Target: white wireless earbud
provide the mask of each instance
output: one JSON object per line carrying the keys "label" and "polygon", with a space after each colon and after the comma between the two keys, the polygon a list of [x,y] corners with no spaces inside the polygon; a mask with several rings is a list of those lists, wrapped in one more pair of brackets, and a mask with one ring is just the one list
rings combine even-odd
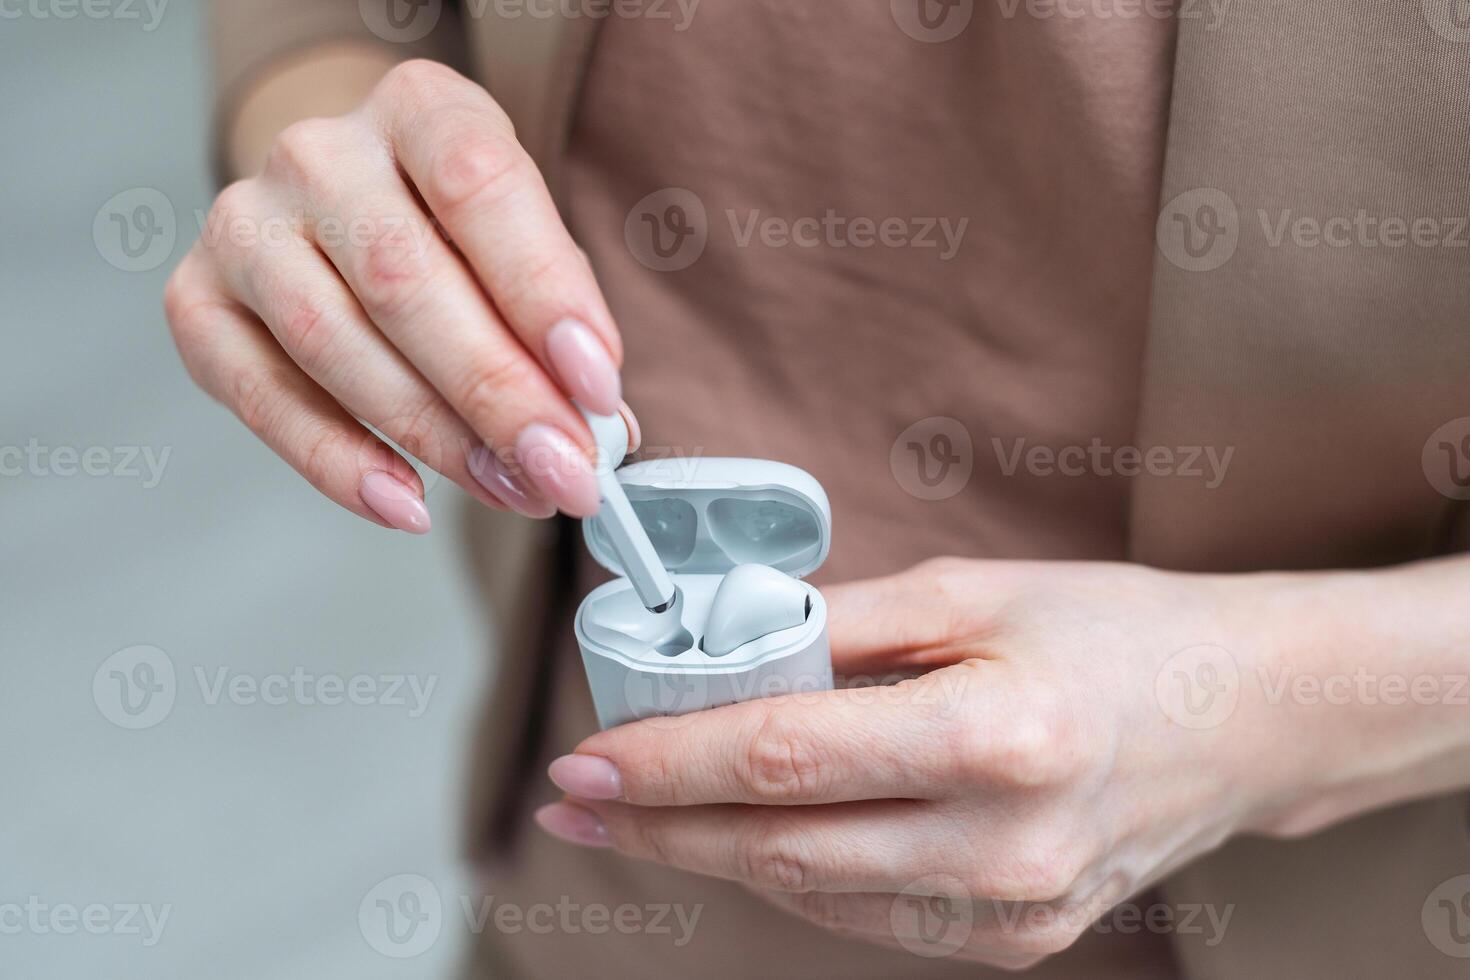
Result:
{"label": "white wireless earbud", "polygon": [[798,626],[805,622],[811,610],[811,602],[806,586],[771,566],[744,563],[731,569],[722,580],[713,598],[702,643],[703,652],[712,656],[725,656],[744,644],[774,632]]}
{"label": "white wireless earbud", "polygon": [[656,614],[673,608],[676,595],[675,586],[637,516],[615,472],[627,454],[629,437],[628,425],[619,415],[603,416],[594,414],[578,405],[591,430],[599,450],[597,477],[602,506],[597,518],[605,530],[624,571],[644,606]]}

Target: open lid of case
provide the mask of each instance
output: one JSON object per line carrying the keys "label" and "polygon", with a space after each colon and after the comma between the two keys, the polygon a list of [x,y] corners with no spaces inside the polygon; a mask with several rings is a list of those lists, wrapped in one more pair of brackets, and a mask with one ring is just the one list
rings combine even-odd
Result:
{"label": "open lid of case", "polygon": [[[831,510],[827,496],[815,478],[795,466],[766,460],[731,458],[670,458],[637,463],[620,469],[616,474],[665,567],[673,573],[717,574],[743,563],[767,564],[799,579],[817,569],[829,554],[831,531]],[[605,530],[596,517],[583,521],[583,536],[592,555],[602,566],[618,574],[624,574]]]}

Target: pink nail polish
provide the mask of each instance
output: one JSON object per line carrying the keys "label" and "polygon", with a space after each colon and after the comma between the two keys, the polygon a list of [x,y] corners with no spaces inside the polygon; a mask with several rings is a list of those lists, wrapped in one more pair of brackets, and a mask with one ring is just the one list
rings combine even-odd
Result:
{"label": "pink nail polish", "polygon": [[565,513],[575,517],[589,517],[596,514],[601,503],[593,463],[574,441],[561,430],[542,423],[536,423],[526,427],[519,435],[516,446],[517,459],[521,469],[532,484],[544,497]]}
{"label": "pink nail polish", "polygon": [[414,534],[425,534],[430,530],[431,522],[429,512],[415,489],[385,471],[373,471],[362,477],[359,489],[360,498],[372,510],[395,528]]}
{"label": "pink nail polish", "polygon": [[472,450],[468,459],[469,470],[479,484],[498,500],[523,516],[535,519],[549,518],[557,512],[555,506],[527,487],[519,477],[511,473],[502,461],[487,447],[482,446]]}
{"label": "pink nail polish", "polygon": [[622,785],[619,772],[611,761],[597,756],[572,754],[559,757],[549,765],[548,774],[554,784],[569,795],[592,800],[614,800],[622,796]]}
{"label": "pink nail polish", "polygon": [[565,801],[544,806],[535,812],[535,820],[546,832],[566,842],[589,847],[611,847],[610,836],[601,818],[586,808]]}
{"label": "pink nail polish", "polygon": [[619,412],[629,431],[629,443],[628,450],[629,454],[637,452],[642,444],[642,437],[641,426],[631,408],[626,402],[621,402]]}
{"label": "pink nail polish", "polygon": [[564,319],[550,329],[545,342],[548,361],[567,392],[589,410],[605,415],[618,413],[621,396],[621,384],[619,374],[606,347],[590,328],[576,319]]}

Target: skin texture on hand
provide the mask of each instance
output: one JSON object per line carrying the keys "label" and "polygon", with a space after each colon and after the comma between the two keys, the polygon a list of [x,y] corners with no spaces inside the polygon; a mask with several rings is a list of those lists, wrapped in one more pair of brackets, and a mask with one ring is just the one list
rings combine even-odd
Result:
{"label": "skin texture on hand", "polygon": [[[263,78],[243,101],[232,131],[236,165],[261,169],[221,191],[196,244],[169,280],[164,310],[190,376],[329,499],[380,525],[423,534],[430,524],[420,475],[378,432],[485,504],[535,518],[594,515],[599,507],[593,439],[571,399],[598,413],[631,412],[621,400],[619,332],[586,259],[565,228],[538,169],[516,140],[509,118],[479,85],[432,61],[385,64],[384,52],[336,47],[291,60]],[[291,111],[333,111],[353,105],[345,114],[301,119],[276,130]]]}
{"label": "skin texture on hand", "polygon": [[[974,921],[956,955],[1004,967],[1022,967],[1066,947],[1105,911],[1239,832],[1301,833],[1386,801],[1383,780],[1369,786],[1365,772],[1397,773],[1392,796],[1410,795],[1403,772],[1413,770],[1421,793],[1451,772],[1470,783],[1463,730],[1456,741],[1443,735],[1446,717],[1415,706],[1385,716],[1370,704],[1324,712],[1298,699],[1269,697],[1283,664],[1325,666],[1317,654],[1345,635],[1330,624],[1363,581],[1352,575],[1186,575],[1106,563],[1027,563],[940,559],[892,577],[827,588],[834,665],[841,675],[918,674],[896,684],[749,702],[677,718],[643,721],[594,735],[552,766],[550,776],[570,797],[537,814],[542,827],[565,839],[744,883],[770,900],[823,926],[889,945],[915,941],[896,930],[895,904],[916,895],[963,902]],[[1356,750],[1365,728],[1395,736],[1367,758]],[[1415,769],[1436,748],[1444,766]]]}

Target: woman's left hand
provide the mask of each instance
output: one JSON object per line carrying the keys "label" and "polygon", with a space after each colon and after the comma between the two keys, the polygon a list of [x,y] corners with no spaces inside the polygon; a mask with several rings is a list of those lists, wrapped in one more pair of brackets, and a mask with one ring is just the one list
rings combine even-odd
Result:
{"label": "woman's left hand", "polygon": [[[537,813],[540,824],[559,837],[750,885],[820,925],[889,943],[949,942],[954,954],[1004,967],[1021,967],[1065,948],[1104,911],[1241,830],[1270,828],[1303,780],[1279,711],[1252,693],[1274,640],[1270,624],[1282,584],[1267,588],[1266,577],[1185,575],[1120,564],[1009,562],[938,558],[891,577],[827,588],[833,659],[839,676],[916,675],[897,683],[753,701],[681,717],[638,722],[592,736],[551,766],[551,777],[570,797]],[[964,928],[926,931],[918,916],[929,901]]]}

